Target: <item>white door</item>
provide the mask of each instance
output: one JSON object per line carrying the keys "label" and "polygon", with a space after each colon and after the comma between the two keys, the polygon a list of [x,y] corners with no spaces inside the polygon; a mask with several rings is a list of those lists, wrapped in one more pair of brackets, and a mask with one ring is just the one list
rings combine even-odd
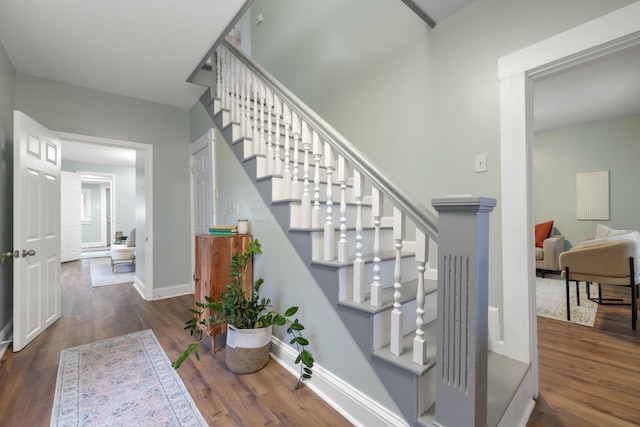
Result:
{"label": "white door", "polygon": [[190,149],[192,153],[192,170],[193,212],[194,234],[208,234],[210,226],[214,225],[214,215],[213,211],[214,201],[214,190],[213,157],[213,131],[211,130],[196,141],[192,143]]}
{"label": "white door", "polygon": [[60,186],[60,142],[54,134],[35,121],[19,111],[14,111],[14,251],[18,251],[20,257],[14,258],[14,285],[13,320],[14,334],[13,351],[19,351],[59,318],[61,313],[60,292],[60,203],[61,199]]}
{"label": "white door", "polygon": [[62,171],[61,174],[61,262],[66,262],[81,259],[81,182],[80,175],[74,172]]}

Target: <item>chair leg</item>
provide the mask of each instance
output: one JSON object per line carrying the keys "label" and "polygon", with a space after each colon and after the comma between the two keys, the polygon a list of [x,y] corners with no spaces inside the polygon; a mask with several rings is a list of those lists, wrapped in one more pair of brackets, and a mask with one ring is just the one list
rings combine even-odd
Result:
{"label": "chair leg", "polygon": [[631,293],[632,327],[633,330],[636,330],[637,316],[637,288],[635,282],[634,261],[633,257],[630,257],[630,283]]}
{"label": "chair leg", "polygon": [[567,318],[568,321],[570,321],[570,294],[569,289],[570,289],[569,268],[567,267],[565,268],[565,272],[566,298]]}
{"label": "chair leg", "polygon": [[577,305],[580,306],[580,298],[579,285],[579,281],[576,281],[576,293]]}

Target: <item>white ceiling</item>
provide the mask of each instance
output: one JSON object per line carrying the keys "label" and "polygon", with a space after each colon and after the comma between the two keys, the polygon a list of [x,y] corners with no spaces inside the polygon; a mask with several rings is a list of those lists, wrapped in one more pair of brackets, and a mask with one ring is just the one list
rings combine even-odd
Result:
{"label": "white ceiling", "polygon": [[539,81],[534,84],[534,131],[550,130],[592,122],[637,114],[640,114],[640,44],[605,57],[576,69]]}
{"label": "white ceiling", "polygon": [[203,87],[185,82],[244,4],[246,0],[57,0],[0,0],[0,40],[17,72],[112,93],[189,109],[199,98],[203,91]]}

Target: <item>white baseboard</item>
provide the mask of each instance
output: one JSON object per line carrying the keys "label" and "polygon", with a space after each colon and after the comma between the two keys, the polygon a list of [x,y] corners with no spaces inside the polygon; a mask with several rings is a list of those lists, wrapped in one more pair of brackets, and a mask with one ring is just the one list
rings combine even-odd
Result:
{"label": "white baseboard", "polygon": [[[404,418],[385,408],[352,386],[317,364],[314,364],[312,379],[305,382],[306,386],[352,423],[356,426],[377,427],[395,427],[408,426]],[[272,336],[271,351],[272,358],[295,376],[298,377],[300,365],[295,364],[297,353],[293,348],[276,338]],[[294,385],[295,379],[291,380]]]}
{"label": "white baseboard", "polygon": [[10,319],[9,321],[3,328],[0,332],[0,343],[4,342],[4,344],[0,344],[0,360],[4,354],[11,343],[13,339],[13,319]]}
{"label": "white baseboard", "polygon": [[187,284],[183,284],[160,288],[154,288],[153,296],[153,300],[157,300],[191,294],[193,294],[192,284],[188,283]]}
{"label": "white baseboard", "polygon": [[83,248],[89,248],[106,246],[106,243],[104,243],[99,241],[97,242],[90,242],[82,243],[81,246]]}
{"label": "white baseboard", "polygon": [[526,427],[531,414],[535,406],[535,402],[532,398],[531,370],[530,368],[522,381],[500,421],[497,427]]}

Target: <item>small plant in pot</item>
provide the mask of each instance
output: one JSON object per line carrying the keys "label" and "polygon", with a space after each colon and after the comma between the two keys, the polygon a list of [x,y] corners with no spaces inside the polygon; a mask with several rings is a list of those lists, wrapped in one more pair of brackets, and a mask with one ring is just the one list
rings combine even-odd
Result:
{"label": "small plant in pot", "polygon": [[[301,333],[305,328],[297,319],[291,320],[298,311],[298,307],[290,307],[282,314],[272,310],[270,298],[260,298],[259,291],[265,280],[259,278],[253,283],[251,295],[246,295],[246,274],[249,261],[253,255],[262,253],[260,242],[256,239],[250,243],[250,247],[240,254],[234,254],[230,268],[230,283],[225,285],[226,291],[215,301],[206,296],[204,302],[196,302],[196,307],[191,310],[195,316],[184,324],[191,335],[198,335],[199,339],[188,346],[172,364],[176,370],[193,352],[199,361],[198,345],[208,336],[202,330],[222,324],[227,324],[227,338],[226,365],[232,372],[240,374],[252,373],[264,367],[268,363],[272,326],[285,326],[292,337],[290,343],[296,347],[298,354],[295,363],[300,365],[300,375],[294,389],[299,388],[303,380],[311,378],[314,360],[311,354],[306,348],[310,343]],[[212,313],[208,317],[205,313]]]}

